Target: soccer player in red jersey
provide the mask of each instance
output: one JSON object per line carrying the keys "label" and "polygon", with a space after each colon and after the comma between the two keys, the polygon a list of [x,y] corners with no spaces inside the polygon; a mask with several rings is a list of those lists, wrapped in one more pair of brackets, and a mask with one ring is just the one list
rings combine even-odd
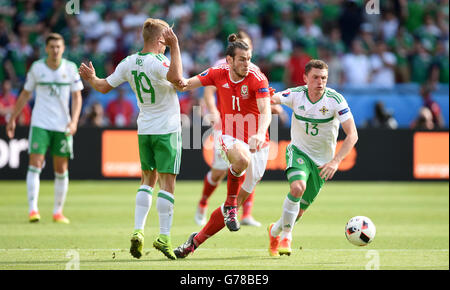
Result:
{"label": "soccer player in red jersey", "polygon": [[[220,114],[218,110],[220,106],[220,100],[218,97],[216,105],[216,92],[217,90],[215,86],[205,86],[203,95],[205,103],[209,112],[210,121],[213,127],[214,146],[213,161],[210,169],[207,173],[203,181],[203,185],[202,194],[198,204],[194,219],[197,224],[202,226],[205,225],[207,221],[206,216],[208,205],[208,200],[227,174],[229,165],[221,156],[221,152],[219,139],[222,134],[222,127],[220,121]],[[262,225],[253,218],[252,214],[253,203],[255,192],[254,189],[242,205],[242,214],[240,224],[245,225],[256,226],[258,227]],[[247,44],[252,52],[252,41],[249,35],[243,31],[239,31],[237,34],[237,39],[241,40]],[[213,64],[213,66],[219,66],[227,64],[225,56]],[[277,108],[272,107],[272,113],[278,113]],[[252,64],[249,67],[256,70],[260,69]]]}
{"label": "soccer player in red jersey", "polygon": [[227,197],[224,204],[212,212],[211,216],[208,222],[199,233],[193,233],[186,242],[173,251],[178,258],[183,258],[190,254],[207,239],[222,229],[226,225],[230,231],[237,231],[240,227],[237,217],[237,209],[253,190],[256,185],[263,176],[267,162],[269,150],[269,139],[268,130],[271,120],[270,96],[267,77],[261,72],[251,66],[251,50],[245,42],[237,39],[236,34],[231,34],[228,39],[229,44],[226,51],[227,64],[210,68],[198,75],[189,79],[183,90],[190,90],[203,86],[214,85],[217,89],[220,116],[222,127],[222,135],[220,139],[224,155],[230,164],[228,172],[227,185]]}

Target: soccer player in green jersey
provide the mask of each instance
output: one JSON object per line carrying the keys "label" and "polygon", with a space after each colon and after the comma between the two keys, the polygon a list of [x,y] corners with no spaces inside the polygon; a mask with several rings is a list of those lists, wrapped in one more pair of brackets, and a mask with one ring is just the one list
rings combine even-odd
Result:
{"label": "soccer player in green jersey", "polygon": [[[291,255],[292,231],[295,223],[303,214],[315,199],[326,181],[332,178],[338,169],[339,164],[352,149],[357,142],[358,136],[354,120],[347,103],[343,96],[332,89],[326,87],[328,74],[328,67],[326,63],[320,60],[311,60],[305,67],[304,79],[307,85],[289,89],[275,94],[271,98],[273,103],[286,105],[293,109],[291,129],[291,141],[286,150],[286,158],[287,166],[285,172],[290,185],[290,191],[285,199],[281,217],[277,222],[270,225],[268,230],[270,242],[269,250],[270,256]],[[341,124],[346,136],[340,149],[335,155],[338,133]]]}
{"label": "soccer player in green jersey", "polygon": [[[142,32],[144,43],[142,51],[128,56],[118,65],[113,73],[105,79],[99,79],[96,75],[92,63],[80,65],[80,75],[91,84],[94,89],[105,94],[122,83],[128,82],[136,95],[138,106],[140,110],[137,122],[140,159],[142,172],[142,180],[136,196],[135,219],[135,230],[132,234],[130,252],[134,258],[138,258],[142,256],[144,240],[144,228],[148,212],[151,206],[153,192],[157,179],[159,178],[160,189],[157,195],[157,208],[160,226],[160,234],[152,245],[170,259],[177,259],[171,247],[170,232],[173,218],[175,181],[180,168],[181,154],[181,125],[180,108],[177,94],[174,86],[182,86],[182,66],[179,46],[177,37],[167,23],[163,20],[149,18],[144,23]],[[167,45],[170,49],[171,59],[170,62],[164,55]]]}
{"label": "soccer player in green jersey", "polygon": [[[24,88],[20,94],[10,119],[6,127],[8,137],[13,139],[16,125],[16,119],[26,104],[31,99],[33,90],[36,96],[32,116],[29,137],[29,165],[26,179],[29,208],[29,222],[37,222],[41,219],[38,207],[38,201],[40,182],[40,173],[44,164],[45,153],[49,147],[52,155],[55,174],[54,190],[55,194],[55,203],[53,213],[53,221],[60,223],[69,223],[68,219],[63,215],[63,209],[68,189],[68,159],[73,157],[72,146],[72,137],[76,132],[82,104],[81,91],[83,87],[76,64],[61,57],[65,48],[62,36],[52,32],[46,39],[46,49],[47,57],[34,62],[27,74]],[[72,102],[71,115],[69,111],[69,103],[70,95],[72,95]]]}

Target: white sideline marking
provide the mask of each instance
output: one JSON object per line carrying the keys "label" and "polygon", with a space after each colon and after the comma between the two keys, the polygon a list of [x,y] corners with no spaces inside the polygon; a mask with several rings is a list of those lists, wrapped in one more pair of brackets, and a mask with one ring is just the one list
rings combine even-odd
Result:
{"label": "white sideline marking", "polygon": [[[310,252],[317,251],[345,252],[357,252],[361,251],[374,250],[384,252],[404,252],[417,251],[440,252],[448,252],[450,249],[384,249],[362,248],[356,249],[303,249],[298,251]],[[65,248],[57,249],[59,248],[47,249],[42,249],[38,248],[32,249],[33,248],[26,249],[28,248],[20,249],[15,248],[11,249],[0,249],[0,252],[9,251],[67,251],[71,250],[84,251],[127,251],[130,249],[111,249],[97,248],[99,249],[91,248]],[[200,248],[196,251],[235,251],[237,248]],[[240,251],[247,251],[258,252],[262,251],[266,252],[268,249],[240,249]],[[149,250],[153,248],[144,249],[144,250]]]}

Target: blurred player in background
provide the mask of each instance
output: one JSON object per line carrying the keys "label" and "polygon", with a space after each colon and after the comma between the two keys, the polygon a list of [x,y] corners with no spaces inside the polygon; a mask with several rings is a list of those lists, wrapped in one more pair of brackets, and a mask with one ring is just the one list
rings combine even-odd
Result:
{"label": "blurred player in background", "polygon": [[[316,198],[325,182],[333,177],[340,163],[356,144],[358,138],[357,131],[352,114],[348,105],[343,96],[332,89],[326,87],[328,74],[328,65],[320,60],[312,60],[306,64],[304,78],[306,85],[286,90],[273,95],[271,99],[273,103],[286,105],[293,109],[293,115],[291,127],[291,141],[286,150],[286,160],[287,166],[285,173],[290,185],[290,191],[285,199],[281,217],[276,223],[272,223],[268,228],[270,241],[269,252],[271,256],[287,255],[291,254],[292,231],[295,223],[304,213]],[[340,123],[346,135],[340,150],[335,154],[337,140]]]}
{"label": "blurred player in background", "polygon": [[[38,202],[40,183],[40,174],[45,162],[45,155],[48,148],[53,158],[53,165],[55,177],[54,188],[55,200],[53,212],[53,218],[55,222],[68,224],[70,221],[63,214],[63,207],[67,196],[69,179],[68,174],[68,160],[73,157],[73,136],[76,132],[82,104],[81,91],[83,87],[76,64],[62,57],[65,48],[64,41],[61,35],[54,33],[47,35],[45,51],[48,57],[34,62],[27,74],[26,81],[6,127],[8,137],[13,139],[16,126],[16,119],[26,104],[32,97],[32,93],[35,89],[36,97],[32,115],[29,137],[29,165],[26,179],[29,208],[29,222],[37,222],[41,219],[38,207]],[[71,112],[69,112],[69,102],[72,93],[72,103]]]}
{"label": "blurred player in background", "polygon": [[[99,92],[106,93],[125,82],[129,83],[136,96],[140,111],[137,122],[138,126],[138,138],[142,177],[141,185],[136,196],[135,219],[135,229],[132,235],[130,251],[133,257],[139,258],[143,255],[144,233],[144,228],[147,216],[151,206],[153,190],[159,177],[160,188],[156,205],[159,217],[160,227],[160,234],[153,243],[154,247],[159,250],[169,259],[177,259],[172,249],[170,238],[170,231],[172,224],[174,208],[174,194],[176,177],[179,173],[182,149],[180,108],[177,94],[172,83],[179,85],[182,80],[182,66],[179,46],[177,37],[167,23],[162,20],[149,18],[144,22],[143,31],[144,47],[141,52],[128,56],[117,66],[113,74],[104,79],[97,78],[92,63],[80,65],[80,75],[90,83],[93,88]],[[171,62],[164,55],[167,45],[170,49]]]}
{"label": "blurred player in background", "polygon": [[190,254],[201,244],[220,230],[226,225],[230,231],[238,231],[240,226],[237,217],[237,209],[250,194],[263,176],[267,162],[269,150],[268,144],[269,140],[268,130],[271,120],[271,114],[268,81],[264,74],[252,65],[251,60],[252,53],[248,44],[239,39],[233,34],[228,37],[229,42],[226,52],[227,64],[211,68],[194,77],[190,78],[187,82],[186,90],[194,89],[203,86],[214,85],[217,89],[218,100],[222,127],[222,133],[220,140],[223,154],[230,164],[227,179],[227,197],[225,203],[213,211],[208,222],[199,233],[193,233],[185,243],[174,250],[178,258],[183,258]]}

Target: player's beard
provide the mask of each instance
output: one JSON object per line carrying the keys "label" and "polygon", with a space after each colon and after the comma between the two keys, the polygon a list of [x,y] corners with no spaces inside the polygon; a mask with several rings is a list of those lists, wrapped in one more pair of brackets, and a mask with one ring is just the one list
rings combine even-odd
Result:
{"label": "player's beard", "polygon": [[248,69],[247,72],[244,74],[240,73],[235,67],[231,68],[233,69],[234,74],[240,78],[243,78],[241,79],[245,78],[248,74]]}

